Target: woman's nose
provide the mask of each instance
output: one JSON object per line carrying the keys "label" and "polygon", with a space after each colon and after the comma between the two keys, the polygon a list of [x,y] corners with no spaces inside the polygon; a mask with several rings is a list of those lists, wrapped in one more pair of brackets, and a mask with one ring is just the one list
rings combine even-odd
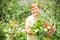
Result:
{"label": "woman's nose", "polygon": [[37,10],[34,10],[35,13]]}

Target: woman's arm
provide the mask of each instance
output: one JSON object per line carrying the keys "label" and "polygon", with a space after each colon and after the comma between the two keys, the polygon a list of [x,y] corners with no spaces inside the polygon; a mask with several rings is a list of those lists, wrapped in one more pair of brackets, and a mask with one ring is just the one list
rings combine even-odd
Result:
{"label": "woman's arm", "polygon": [[30,29],[31,23],[31,21],[29,17],[28,17],[25,24],[25,29],[27,34],[32,35],[32,32],[30,31],[31,27]]}
{"label": "woman's arm", "polygon": [[56,25],[55,24],[53,25],[51,30],[47,32],[46,37],[52,37],[56,30]]}
{"label": "woman's arm", "polygon": [[30,26],[29,25],[25,27],[26,33],[30,35],[32,35],[32,32],[30,30]]}

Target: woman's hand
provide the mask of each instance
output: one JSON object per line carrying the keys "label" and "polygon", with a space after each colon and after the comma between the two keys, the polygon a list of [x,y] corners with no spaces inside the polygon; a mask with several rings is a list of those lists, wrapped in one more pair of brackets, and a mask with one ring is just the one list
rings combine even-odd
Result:
{"label": "woman's hand", "polygon": [[29,30],[31,30],[30,26],[26,26],[25,28],[26,32],[26,34],[31,35],[34,33]]}
{"label": "woman's hand", "polygon": [[55,23],[52,27],[52,29],[46,33],[46,37],[52,37],[56,30],[56,26]]}
{"label": "woman's hand", "polygon": [[32,32],[25,32],[29,35],[32,35],[34,33]]}

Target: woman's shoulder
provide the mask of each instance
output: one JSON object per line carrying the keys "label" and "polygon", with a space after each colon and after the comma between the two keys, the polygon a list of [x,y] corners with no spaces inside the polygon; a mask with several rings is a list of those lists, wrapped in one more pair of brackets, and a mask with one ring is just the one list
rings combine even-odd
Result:
{"label": "woman's shoulder", "polygon": [[32,19],[32,15],[31,15],[26,18],[28,19]]}

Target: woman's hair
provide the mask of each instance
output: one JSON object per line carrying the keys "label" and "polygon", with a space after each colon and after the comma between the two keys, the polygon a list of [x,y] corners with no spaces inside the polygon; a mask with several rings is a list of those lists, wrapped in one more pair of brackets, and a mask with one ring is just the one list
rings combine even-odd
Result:
{"label": "woman's hair", "polygon": [[39,9],[41,7],[36,3],[32,3],[34,4],[31,4],[31,9],[35,7],[36,5]]}

